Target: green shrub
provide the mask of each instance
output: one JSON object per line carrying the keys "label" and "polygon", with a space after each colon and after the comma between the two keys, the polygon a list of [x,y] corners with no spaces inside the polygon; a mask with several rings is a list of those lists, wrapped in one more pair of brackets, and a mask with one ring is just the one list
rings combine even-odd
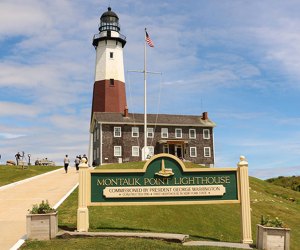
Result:
{"label": "green shrub", "polygon": [[56,210],[55,209],[50,207],[48,200],[44,201],[43,199],[42,202],[39,204],[34,204],[31,210],[30,209],[28,210],[30,214],[46,214],[56,212]]}
{"label": "green shrub", "polygon": [[281,220],[277,217],[274,219],[270,219],[269,215],[265,216],[262,215],[261,218],[261,222],[260,224],[267,227],[272,227],[283,228],[285,227],[283,221]]}

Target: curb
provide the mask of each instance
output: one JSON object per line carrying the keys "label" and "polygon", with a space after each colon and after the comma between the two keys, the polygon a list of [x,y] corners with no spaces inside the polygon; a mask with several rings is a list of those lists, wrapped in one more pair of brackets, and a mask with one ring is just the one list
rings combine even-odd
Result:
{"label": "curb", "polygon": [[71,193],[79,186],[79,183],[77,183],[66,195],[61,198],[61,200],[56,203],[53,207],[55,209],[57,209],[64,201],[65,200],[66,200]]}

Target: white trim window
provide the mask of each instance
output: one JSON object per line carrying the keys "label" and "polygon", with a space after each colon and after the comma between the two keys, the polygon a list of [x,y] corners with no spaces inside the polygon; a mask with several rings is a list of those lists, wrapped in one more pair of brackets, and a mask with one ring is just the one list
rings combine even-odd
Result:
{"label": "white trim window", "polygon": [[175,138],[182,138],[182,129],[180,128],[176,128],[175,131]]}
{"label": "white trim window", "polygon": [[96,152],[97,158],[99,158],[99,147],[97,147]]}
{"label": "white trim window", "polygon": [[132,156],[137,157],[139,157],[139,146],[132,146]]}
{"label": "white trim window", "polygon": [[189,129],[189,138],[192,139],[196,139],[196,129]]}
{"label": "white trim window", "polygon": [[94,149],[93,152],[93,159],[96,159],[96,149]]}
{"label": "white trim window", "polygon": [[169,153],[169,145],[168,144],[164,144],[163,147],[163,153]]}
{"label": "white trim window", "polygon": [[96,129],[93,133],[93,141],[96,142]]}
{"label": "white trim window", "polygon": [[203,139],[210,139],[210,130],[208,129],[203,129]]}
{"label": "white trim window", "polygon": [[152,157],[154,154],[154,146],[148,146],[148,151],[150,156]]}
{"label": "white trim window", "polygon": [[195,147],[190,147],[190,157],[197,157],[197,148]]}
{"label": "white trim window", "polygon": [[168,128],[161,128],[161,138],[168,138]]}
{"label": "white trim window", "polygon": [[211,148],[209,147],[204,147],[204,157],[211,157]]}
{"label": "white trim window", "polygon": [[114,137],[121,137],[121,127],[114,127]]}
{"label": "white trim window", "polygon": [[132,137],[139,137],[139,127],[132,127]]}
{"label": "white trim window", "polygon": [[120,146],[114,146],[114,156],[118,157],[122,156],[122,147]]}
{"label": "white trim window", "polygon": [[153,138],[154,136],[154,128],[147,128],[147,138]]}

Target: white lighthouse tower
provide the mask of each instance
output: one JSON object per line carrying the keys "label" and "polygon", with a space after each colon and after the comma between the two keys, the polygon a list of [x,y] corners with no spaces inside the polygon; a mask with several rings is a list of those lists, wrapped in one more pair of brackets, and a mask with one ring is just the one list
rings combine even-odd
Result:
{"label": "white lighthouse tower", "polygon": [[93,36],[93,45],[96,50],[95,77],[94,84],[92,108],[92,114],[95,112],[116,112],[123,113],[125,109],[126,105],[125,79],[124,77],[123,48],[126,43],[126,38],[120,32],[119,18],[116,13],[112,11],[110,7],[105,11],[100,18],[99,33]]}
{"label": "white lighthouse tower", "polygon": [[[116,13],[112,11],[110,6],[107,11],[102,14],[100,18],[99,33],[94,35],[93,40],[93,45],[96,50],[95,75],[93,93],[91,121],[92,123],[92,118],[95,112],[108,112],[123,113],[127,109],[123,58],[123,49],[126,43],[126,37],[121,34],[120,31],[119,19]],[[90,132],[89,155],[90,163],[92,163],[95,155],[93,135],[92,130]],[[102,145],[99,149],[102,156]]]}

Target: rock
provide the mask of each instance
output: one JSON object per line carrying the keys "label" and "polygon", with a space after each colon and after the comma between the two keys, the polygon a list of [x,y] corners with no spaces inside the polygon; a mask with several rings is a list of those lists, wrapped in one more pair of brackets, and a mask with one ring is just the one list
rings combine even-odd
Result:
{"label": "rock", "polygon": [[12,166],[16,165],[15,161],[13,160],[7,160],[6,163],[6,165]]}

